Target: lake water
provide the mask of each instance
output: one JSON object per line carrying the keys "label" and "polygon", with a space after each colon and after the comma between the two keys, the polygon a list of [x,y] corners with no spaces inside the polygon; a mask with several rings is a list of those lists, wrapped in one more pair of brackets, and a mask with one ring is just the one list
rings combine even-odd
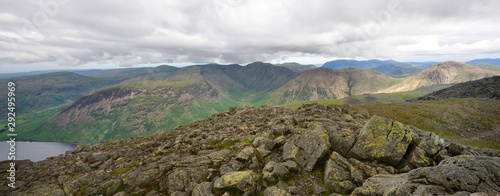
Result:
{"label": "lake water", "polygon": [[[22,160],[29,159],[34,162],[46,159],[48,157],[57,156],[64,153],[69,150],[76,148],[76,144],[67,143],[49,142],[15,142],[16,152],[16,160]],[[10,145],[5,141],[0,141],[0,161],[8,160],[8,156]]]}

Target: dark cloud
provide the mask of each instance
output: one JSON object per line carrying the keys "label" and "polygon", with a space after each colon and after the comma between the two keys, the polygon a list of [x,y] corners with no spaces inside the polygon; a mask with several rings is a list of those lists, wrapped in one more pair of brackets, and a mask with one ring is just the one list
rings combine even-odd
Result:
{"label": "dark cloud", "polygon": [[377,1],[367,0],[354,2],[345,0],[339,1],[320,0],[312,2],[293,0],[268,1],[264,0],[239,0],[147,1],[113,0],[102,1],[58,0],[31,1],[27,0],[0,0],[0,66],[43,62],[72,66],[90,63],[115,64],[122,66],[152,63],[215,62],[222,63],[246,63],[259,60],[275,62],[317,58],[319,62],[325,59],[346,58],[391,58],[405,60],[417,60],[429,57],[440,60],[468,55],[472,58],[484,56],[496,57],[500,56],[500,27],[496,24],[500,14],[497,10],[500,6],[500,1],[471,1],[393,0]]}

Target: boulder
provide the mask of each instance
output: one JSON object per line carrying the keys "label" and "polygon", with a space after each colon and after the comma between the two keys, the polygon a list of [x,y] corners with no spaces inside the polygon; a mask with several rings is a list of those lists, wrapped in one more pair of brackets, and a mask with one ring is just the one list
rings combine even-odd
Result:
{"label": "boulder", "polygon": [[340,155],[345,156],[353,146],[356,141],[356,137],[357,135],[354,131],[346,129],[339,129],[341,130],[333,129],[329,129],[330,141],[333,150],[339,153]]}
{"label": "boulder", "polygon": [[316,123],[310,130],[304,131],[294,139],[293,145],[289,144],[285,144],[284,148],[283,157],[285,159],[292,159],[300,165],[306,171],[312,171],[318,160],[322,158],[327,155],[331,146],[328,133],[320,123]]}
{"label": "boulder", "polygon": [[333,152],[326,164],[325,169],[324,175],[324,179],[325,187],[329,190],[331,190],[337,193],[344,194],[348,194],[354,190],[355,186],[353,182],[351,181],[352,177],[351,176],[351,172],[355,170],[353,167],[346,159],[336,152]]}
{"label": "boulder", "polygon": [[236,172],[231,172],[226,174],[222,176],[214,182],[214,188],[221,189],[235,188],[238,190],[243,192],[252,194],[257,192],[258,185],[258,181],[259,177],[255,172],[251,171],[238,171]]}
{"label": "boulder", "polygon": [[440,194],[445,194],[456,193],[454,194],[485,192],[494,193],[500,192],[500,164],[500,157],[492,157],[465,155],[459,155],[442,161],[438,166],[417,168],[407,173],[395,175],[377,175],[366,180],[361,187],[356,188],[352,194],[355,195],[405,195],[433,193]]}
{"label": "boulder", "polygon": [[351,150],[347,154],[346,156],[362,160],[378,161],[393,166],[397,166],[403,157],[412,139],[412,134],[411,130],[401,123],[387,118],[377,116],[373,116],[365,125],[361,131],[356,142]]}

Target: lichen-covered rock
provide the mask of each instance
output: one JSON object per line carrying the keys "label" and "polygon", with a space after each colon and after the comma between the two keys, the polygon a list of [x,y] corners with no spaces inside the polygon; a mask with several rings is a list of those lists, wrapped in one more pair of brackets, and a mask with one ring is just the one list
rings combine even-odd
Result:
{"label": "lichen-covered rock", "polygon": [[332,149],[337,152],[343,156],[345,156],[353,146],[356,141],[356,137],[357,137],[356,133],[352,130],[346,129],[330,129],[329,132],[330,138],[330,142],[332,146]]}
{"label": "lichen-covered rock", "polygon": [[362,129],[358,138],[352,149],[348,152],[346,156],[362,160],[372,160],[382,162],[394,166],[398,165],[406,151],[412,139],[412,134],[411,130],[401,123],[387,118],[377,116],[373,116]]}
{"label": "lichen-covered rock", "polygon": [[284,178],[286,178],[289,172],[289,170],[284,166],[277,163],[273,161],[269,161],[264,167],[263,177],[266,181],[271,182],[275,182]]}
{"label": "lichen-covered rock", "polygon": [[230,172],[237,171],[238,171],[243,168],[244,164],[239,161],[235,160],[232,160],[225,164],[220,167],[220,174],[223,175]]}
{"label": "lichen-covered rock", "polygon": [[233,172],[225,174],[215,181],[213,186],[218,189],[235,188],[240,191],[247,193],[256,193],[258,188],[258,184],[257,184],[259,177],[255,172],[251,171],[236,171],[238,172]]}
{"label": "lichen-covered rock", "polygon": [[294,160],[298,159],[299,155],[299,149],[294,143],[289,141],[290,142],[286,142],[283,147],[283,152],[282,156],[284,160]]}
{"label": "lichen-covered rock", "polygon": [[94,163],[99,161],[102,162],[106,161],[110,157],[109,154],[110,153],[104,152],[98,152],[100,153],[95,153],[91,156],[89,158],[88,162],[90,163]]}
{"label": "lichen-covered rock", "polygon": [[336,152],[333,152],[326,164],[325,168],[324,177],[324,181],[326,189],[332,190],[337,193],[345,194],[349,194],[356,187],[352,181],[351,173],[354,172],[354,168],[346,159]]}
{"label": "lichen-covered rock", "polygon": [[210,182],[203,182],[201,183],[196,185],[193,190],[192,192],[192,196],[211,196],[213,195],[212,190],[212,183]]}
{"label": "lichen-covered rock", "polygon": [[250,146],[248,146],[246,147],[237,154],[236,157],[239,160],[244,161],[248,161],[250,159],[254,152],[254,148]]}
{"label": "lichen-covered rock", "polygon": [[136,186],[145,186],[150,184],[154,178],[158,173],[158,169],[152,169],[145,171],[141,171],[137,170],[124,174],[122,179],[124,183],[125,184],[129,186],[135,187]]}
{"label": "lichen-covered rock", "polygon": [[295,155],[295,161],[306,171],[312,171],[314,167],[318,160],[328,154],[331,146],[329,139],[329,135],[322,125],[317,124],[309,130],[305,131],[295,139],[293,143],[298,147],[298,153],[294,153],[297,149],[292,147],[291,155]]}
{"label": "lichen-covered rock", "polygon": [[292,195],[285,190],[280,189],[276,187],[269,187],[265,189],[263,193],[264,196],[290,196]]}
{"label": "lichen-covered rock", "polygon": [[297,163],[293,162],[295,161],[287,160],[289,161],[286,161],[280,164],[284,166],[291,171],[295,171],[294,172],[298,171],[298,167]]}
{"label": "lichen-covered rock", "polygon": [[185,187],[188,185],[189,181],[189,175],[187,171],[183,169],[176,169],[168,176],[167,185],[168,189],[172,192],[177,191],[184,191]]}
{"label": "lichen-covered rock", "polygon": [[408,182],[407,178],[407,174],[394,175],[380,174],[366,180],[361,187],[356,188],[351,194],[354,195],[374,195],[372,196],[381,195],[411,195],[411,192],[404,192],[401,190],[406,190],[407,187],[404,184]]}
{"label": "lichen-covered rock", "polygon": [[344,120],[350,122],[351,121],[355,119],[351,116],[352,115],[347,114],[345,114],[342,116]]}
{"label": "lichen-covered rock", "polygon": [[[54,184],[50,184],[46,186],[40,186],[40,185],[33,187],[35,188],[31,191],[29,191],[27,195],[43,195],[60,196],[64,196],[65,194],[63,190],[61,190],[61,188]],[[86,190],[88,191],[82,190],[78,190],[80,191],[84,194],[87,194],[92,193],[91,190]]]}
{"label": "lichen-covered rock", "polygon": [[413,182],[420,182],[424,181],[431,184],[445,187],[448,190],[453,189],[471,192],[488,191],[500,192],[500,167],[500,158],[496,157],[473,156],[469,155],[459,155],[461,156],[452,157],[441,162],[438,166],[421,168],[416,169],[409,172],[409,179]]}
{"label": "lichen-covered rock", "polygon": [[446,141],[435,134],[430,132],[423,131],[412,126],[406,126],[412,131],[413,135],[413,139],[412,143],[416,143],[416,147],[420,148],[421,149],[425,152],[425,156],[432,158],[436,156],[438,152],[444,149],[445,149],[446,145],[447,145]]}
{"label": "lichen-covered rock", "polygon": [[365,181],[362,187],[356,188],[352,194],[357,195],[410,195],[418,193],[430,193],[443,194],[467,192],[470,193],[481,192],[500,193],[500,187],[500,161],[500,157],[471,156],[470,155],[459,155],[461,156],[452,157],[441,162],[438,166],[432,167],[424,167],[415,169],[407,173],[395,175],[377,175]]}
{"label": "lichen-covered rock", "polygon": [[220,165],[222,162],[229,161],[232,155],[231,151],[226,149],[218,151],[209,154],[207,155],[213,163],[215,165]]}
{"label": "lichen-covered rock", "polygon": [[252,143],[254,147],[260,147],[267,150],[272,150],[276,144],[276,142],[265,137],[256,137]]}
{"label": "lichen-covered rock", "polygon": [[409,155],[408,160],[403,160],[408,162],[405,164],[407,165],[411,168],[415,168],[422,167],[430,166],[435,164],[435,161],[431,158],[427,156],[425,151],[421,148],[417,147],[415,147],[411,152]]}

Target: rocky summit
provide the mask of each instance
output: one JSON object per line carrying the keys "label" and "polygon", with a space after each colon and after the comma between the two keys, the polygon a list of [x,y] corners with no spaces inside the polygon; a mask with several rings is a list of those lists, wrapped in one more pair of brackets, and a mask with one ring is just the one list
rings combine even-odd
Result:
{"label": "rocky summit", "polygon": [[[329,105],[308,104],[294,110],[268,106],[258,107],[233,108],[226,112],[215,114],[204,120],[176,128],[170,132],[159,133],[152,136],[113,141],[108,143],[89,146],[80,146],[62,155],[37,162],[16,161],[16,190],[1,185],[0,192],[9,195],[195,195],[199,196],[220,195],[418,195],[479,195],[498,194],[500,190],[500,152],[492,150],[475,148],[451,142],[429,132],[389,119],[371,115],[365,111],[353,112],[348,105]],[[0,168],[8,168],[9,162],[0,162]],[[7,178],[0,178],[1,184],[7,184]]]}

